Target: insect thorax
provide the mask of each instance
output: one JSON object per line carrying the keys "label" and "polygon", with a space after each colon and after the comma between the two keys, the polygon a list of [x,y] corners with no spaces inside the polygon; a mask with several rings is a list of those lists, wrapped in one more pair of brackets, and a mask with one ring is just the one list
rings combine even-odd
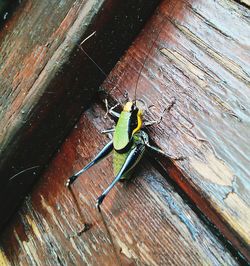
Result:
{"label": "insect thorax", "polygon": [[131,148],[132,144],[132,139],[133,135],[141,129],[142,125],[142,111],[138,109],[135,103],[131,102],[127,102],[124,107],[123,111],[121,113],[116,126],[115,129],[113,140],[114,144],[114,148],[118,153],[122,153],[126,152]]}

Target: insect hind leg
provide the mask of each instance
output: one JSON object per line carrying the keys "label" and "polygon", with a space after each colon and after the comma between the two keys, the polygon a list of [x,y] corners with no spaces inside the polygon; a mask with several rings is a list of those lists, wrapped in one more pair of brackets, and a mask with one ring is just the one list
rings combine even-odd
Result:
{"label": "insect hind leg", "polygon": [[78,172],[67,179],[66,183],[66,187],[70,187],[77,178],[84,172],[104,158],[113,150],[113,141],[110,141],[109,143],[105,145],[103,149],[98,153],[94,159]]}
{"label": "insect hind leg", "polygon": [[142,156],[145,150],[145,146],[144,143],[139,143],[141,144],[136,145],[130,152],[124,163],[119,172],[115,178],[105,191],[98,197],[96,204],[96,206],[100,212],[100,206],[102,203],[104,199],[110,191],[115,185],[121,179],[123,175],[129,171],[135,166]]}

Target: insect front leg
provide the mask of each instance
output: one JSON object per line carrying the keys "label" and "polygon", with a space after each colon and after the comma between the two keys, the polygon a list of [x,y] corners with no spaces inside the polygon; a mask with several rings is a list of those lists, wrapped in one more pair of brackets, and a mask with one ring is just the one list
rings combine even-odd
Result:
{"label": "insect front leg", "polygon": [[98,153],[94,159],[78,172],[72,176],[67,179],[66,184],[67,187],[70,187],[75,180],[84,172],[90,168],[92,166],[97,163],[108,155],[113,149],[113,141],[110,141],[109,143],[105,145],[103,149]]}
{"label": "insect front leg", "polygon": [[108,102],[108,101],[109,100],[105,99],[106,112],[105,116],[106,118],[107,114],[110,114],[115,117],[118,118],[120,117],[120,113],[114,111],[114,110],[118,105],[119,107],[119,103],[118,103],[114,106],[109,109]]}
{"label": "insect front leg", "polygon": [[100,212],[100,206],[107,195],[114,186],[121,178],[124,174],[132,169],[138,162],[141,158],[145,150],[145,146],[144,143],[139,143],[131,150],[129,154],[119,172],[115,178],[105,191],[98,197],[96,204],[96,206]]}
{"label": "insect front leg", "polygon": [[102,134],[106,134],[111,133],[115,131],[115,128],[111,128],[101,131]]}

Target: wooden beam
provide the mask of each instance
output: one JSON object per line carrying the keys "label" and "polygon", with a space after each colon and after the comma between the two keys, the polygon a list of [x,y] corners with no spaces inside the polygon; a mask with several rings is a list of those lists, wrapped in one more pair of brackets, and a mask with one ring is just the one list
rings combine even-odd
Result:
{"label": "wooden beam", "polygon": [[[217,227],[222,233],[246,258],[250,260],[250,192],[249,179],[250,173],[249,118],[250,96],[249,88],[250,82],[250,56],[248,47],[250,46],[250,33],[249,10],[233,1],[220,0],[215,2],[189,0],[191,1],[164,1],[157,13],[149,22],[141,35],[113,71],[110,77],[114,84],[107,83],[105,87],[108,91],[115,86],[121,91],[127,91],[130,97],[133,97],[136,84],[141,65],[145,62],[137,87],[137,97],[141,99],[149,106],[154,105],[146,117],[152,120],[158,119],[164,108],[166,109],[161,123],[150,128],[149,132],[153,141],[167,153],[174,157],[183,156],[187,158],[182,161],[172,161],[172,165],[163,158],[159,158],[166,171],[172,178],[187,194],[200,209]],[[113,97],[120,100],[122,96],[120,92],[113,90]],[[149,51],[153,43],[153,48]]]}
{"label": "wooden beam", "polygon": [[[122,53],[126,49],[145,20],[151,13],[158,1],[103,1],[97,0],[77,1],[73,0],[48,2],[27,0],[22,3],[12,17],[8,20],[0,34],[0,49],[1,53],[0,62],[0,85],[1,89],[0,102],[0,217],[0,228],[2,227],[39,174],[44,168],[82,112],[90,102],[97,89],[104,77],[96,67],[84,54],[79,48],[79,43],[92,32],[97,31],[96,35],[84,43],[84,48],[97,63],[108,73]],[[18,181],[21,176],[22,182]]]}

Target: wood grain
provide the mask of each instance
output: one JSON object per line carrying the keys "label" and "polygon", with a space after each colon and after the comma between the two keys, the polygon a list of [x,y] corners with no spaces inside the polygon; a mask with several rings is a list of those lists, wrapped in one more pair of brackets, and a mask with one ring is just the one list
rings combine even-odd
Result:
{"label": "wood grain", "polygon": [[[107,72],[111,69],[122,53],[126,49],[145,20],[151,13],[158,1],[116,1],[92,0],[80,1],[76,0],[64,1],[33,1],[27,0],[22,3],[0,33],[0,85],[1,89],[0,100],[0,221],[0,228],[4,224],[39,174],[48,162],[90,101],[104,77],[96,67],[84,54],[77,45],[87,36],[95,30],[97,35],[84,44],[84,48],[103,68]],[[16,177],[21,177],[23,182],[15,181]]]}
{"label": "wood grain", "polygon": [[[100,130],[112,125],[111,121],[104,118],[104,111],[96,105],[85,113],[69,137],[65,142],[29,199],[28,198],[15,219],[2,236],[2,251],[0,260],[5,261],[6,265],[222,265],[238,265],[238,263],[220,241],[199,218],[168,182],[152,165],[146,158],[142,161],[131,182],[118,184],[110,193],[104,202],[101,215],[95,208],[95,200],[107,186],[113,178],[112,163],[111,159],[104,160],[92,168],[79,178],[74,184],[71,191],[64,187],[64,183],[69,175],[77,171],[91,159],[110,138],[100,134]],[[90,224],[90,230],[77,234],[83,228],[84,224]]]}
{"label": "wood grain", "polygon": [[149,22],[134,44],[112,72],[109,78],[116,81],[112,84],[107,83],[105,87],[113,92],[113,97],[121,99],[122,95],[119,91],[127,91],[131,99],[134,94],[134,90],[140,67],[147,58],[138,83],[137,92],[137,97],[141,99],[149,106],[154,105],[147,117],[152,120],[160,116],[162,110],[171,106],[170,110],[166,111],[160,124],[151,127],[149,131],[153,141],[167,153],[173,156],[183,156],[187,158],[182,161],[173,161],[179,171],[169,166],[165,159],[160,159],[166,170],[173,180],[184,190],[200,209],[217,227],[226,237],[246,258],[250,261],[250,188],[249,184],[250,171],[249,124],[250,94],[249,90],[250,80],[250,31],[249,10],[233,1],[190,1],[164,1],[157,13]]}

